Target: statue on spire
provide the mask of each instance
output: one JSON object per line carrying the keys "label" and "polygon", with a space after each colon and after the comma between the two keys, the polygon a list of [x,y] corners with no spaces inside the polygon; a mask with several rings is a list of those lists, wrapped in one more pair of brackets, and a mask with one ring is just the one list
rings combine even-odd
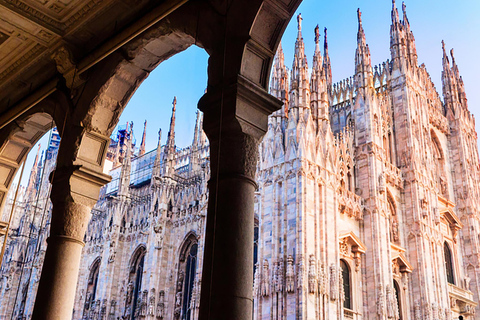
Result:
{"label": "statue on spire", "polygon": [[302,28],[302,24],[301,26],[303,18],[301,17],[301,13],[299,13],[297,17],[298,27],[298,31],[301,32]]}
{"label": "statue on spire", "polygon": [[358,20],[359,26],[359,30],[361,30],[363,28],[362,23],[362,11],[361,13],[360,8],[358,8],[357,11]]}
{"label": "statue on spire", "polygon": [[315,43],[318,44],[319,42],[320,35],[318,23],[317,26],[315,28]]}

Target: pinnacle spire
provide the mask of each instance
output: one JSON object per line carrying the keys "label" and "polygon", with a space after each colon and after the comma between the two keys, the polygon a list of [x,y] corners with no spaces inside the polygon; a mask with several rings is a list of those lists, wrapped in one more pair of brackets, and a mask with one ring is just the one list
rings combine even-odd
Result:
{"label": "pinnacle spire", "polygon": [[176,112],[176,108],[177,100],[175,95],[172,104],[172,113],[170,125],[170,129],[168,133],[166,147],[168,150],[168,152],[173,152],[175,147],[175,126]]}
{"label": "pinnacle spire", "polygon": [[302,22],[303,18],[301,17],[301,13],[299,13],[299,15],[297,17],[297,28],[298,32],[297,37],[298,41],[300,39],[303,39],[302,34]]}
{"label": "pinnacle spire", "polygon": [[139,156],[145,154],[145,150],[146,134],[147,120],[145,120],[144,125],[144,129],[142,137],[142,139],[139,151]]}
{"label": "pinnacle spire", "polygon": [[406,8],[405,2],[402,2],[403,21],[404,25],[409,29],[409,22],[407,17]]}
{"label": "pinnacle spire", "polygon": [[196,119],[194,132],[194,136],[192,145],[195,149],[198,145],[199,135],[199,128],[200,122],[199,124],[200,114],[198,110],[196,112]]}
{"label": "pinnacle spire", "polygon": [[355,73],[363,76],[357,80],[357,88],[364,87],[373,86],[373,79],[371,63],[370,52],[368,45],[366,43],[366,39],[362,23],[361,12],[359,8],[357,11],[359,28],[358,27],[357,42],[357,46],[355,60]]}
{"label": "pinnacle spire", "polygon": [[329,91],[332,85],[332,73],[330,60],[328,52],[328,46],[327,33],[327,29],[325,26],[324,31],[324,65],[323,67],[325,72],[327,85]]}

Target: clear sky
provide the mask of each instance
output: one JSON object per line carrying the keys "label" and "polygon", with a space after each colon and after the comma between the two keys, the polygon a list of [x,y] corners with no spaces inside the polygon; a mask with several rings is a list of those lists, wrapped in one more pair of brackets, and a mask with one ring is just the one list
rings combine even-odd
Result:
{"label": "clear sky", "polygon": [[[173,97],[177,95],[176,138],[177,146],[184,147],[192,142],[197,103],[206,88],[207,78],[207,55],[204,50],[197,47],[192,47],[160,64],[141,85],[130,101],[120,119],[119,124],[124,124],[128,121],[134,121],[134,133],[139,146],[142,134],[144,121],[147,120],[147,151],[157,147],[158,129],[162,128],[162,143],[165,143],[170,120]],[[445,41],[447,49],[454,48],[456,61],[464,81],[470,110],[478,119],[480,115],[480,89],[478,89],[480,72],[480,0],[406,0],[407,15],[415,37],[419,64],[424,63],[440,95],[442,88],[441,80],[442,60],[441,40]],[[323,28],[327,26],[329,47],[334,82],[353,75],[356,43],[356,34],[358,29],[356,9],[360,7],[367,41],[371,52],[373,65],[379,64],[390,57],[389,44],[392,2],[388,0],[338,0],[334,1],[304,0],[296,12],[302,14],[303,20],[302,30],[309,67],[311,65],[314,48],[314,28],[318,23],[323,37]],[[290,69],[293,59],[294,44],[297,32],[296,14],[287,28],[282,41],[286,64]],[[401,17],[401,2],[397,0],[397,5]],[[29,155],[29,163],[33,161],[34,155]],[[44,136],[42,148],[47,146]],[[477,132],[480,127],[477,122]],[[34,147],[33,152],[38,148]]]}

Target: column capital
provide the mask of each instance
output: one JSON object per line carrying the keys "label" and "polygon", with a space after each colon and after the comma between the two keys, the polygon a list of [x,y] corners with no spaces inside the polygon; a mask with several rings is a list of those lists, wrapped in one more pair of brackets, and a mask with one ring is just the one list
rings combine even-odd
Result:
{"label": "column capital", "polygon": [[210,140],[218,134],[221,126],[222,132],[233,131],[239,131],[249,135],[257,139],[261,139],[267,130],[268,116],[275,111],[280,109],[283,103],[279,100],[271,95],[263,88],[241,75],[237,75],[236,79],[233,79],[225,84],[217,86],[209,86],[206,93],[200,100],[198,104],[199,109],[204,113],[204,129]]}

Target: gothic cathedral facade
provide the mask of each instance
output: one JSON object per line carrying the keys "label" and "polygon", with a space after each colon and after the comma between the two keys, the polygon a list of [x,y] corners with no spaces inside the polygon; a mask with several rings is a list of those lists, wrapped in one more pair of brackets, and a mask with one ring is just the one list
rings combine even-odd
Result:
{"label": "gothic cathedral facade", "polygon": [[[320,29],[315,30],[315,53],[309,70],[302,33],[302,17],[298,16],[298,32],[292,69],[287,70],[281,45],[273,65],[270,93],[283,101],[284,107],[270,116],[268,131],[259,147],[255,209],[254,278],[253,296],[254,320],[285,319],[403,319],[426,320],[479,319],[480,267],[480,172],[475,121],[468,108],[464,86],[452,50],[448,56],[443,45],[442,100],[423,64],[418,65],[415,41],[404,6],[402,19],[393,1],[390,35],[390,60],[373,67],[359,10],[355,75],[334,85],[325,28],[323,55],[320,49]],[[175,145],[175,98],[167,141],[163,147],[159,142],[156,150],[145,152],[145,130],[138,152],[134,153],[132,125],[120,128],[109,147],[107,158],[112,165],[112,181],[104,187],[88,227],[77,286],[74,319],[141,319],[196,320],[198,315],[209,170],[209,145],[202,128],[202,116],[198,113],[192,146],[179,150]],[[44,206],[49,211],[48,182],[39,172],[53,170],[47,160],[34,168],[28,185],[15,210],[18,216],[0,274],[0,317],[30,318],[48,230],[48,218],[29,220],[33,209]],[[52,159],[55,147],[50,146],[46,159]],[[44,202],[31,208],[34,197]],[[39,235],[27,238],[26,233]]]}

